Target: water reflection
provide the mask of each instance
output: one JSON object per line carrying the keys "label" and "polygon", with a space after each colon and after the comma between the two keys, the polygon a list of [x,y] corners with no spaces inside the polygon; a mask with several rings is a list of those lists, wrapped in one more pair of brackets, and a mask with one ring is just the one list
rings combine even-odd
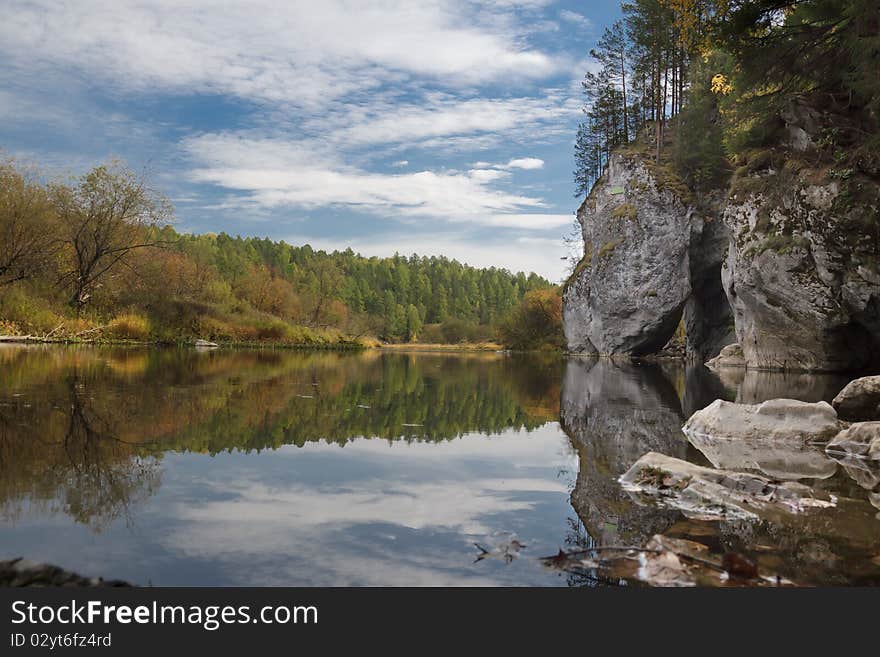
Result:
{"label": "water reflection", "polygon": [[[717,398],[753,403],[776,397],[829,401],[846,383],[845,377],[757,372],[719,377],[702,367],[640,366],[602,361],[570,361],[567,366],[562,393],[561,424],[579,453],[580,468],[571,503],[584,525],[583,545],[642,545],[656,533],[703,542],[717,552],[737,551],[756,556],[763,570],[779,573],[799,582],[817,584],[880,584],[880,520],[873,505],[878,495],[869,491],[876,483],[872,473],[852,463],[836,464],[819,448],[715,440],[706,436],[685,437],[680,430],[688,415]],[[616,478],[649,450],[700,464],[729,469],[757,471],[774,479],[797,480],[838,496],[838,507],[800,515],[788,515],[758,522],[738,521],[694,521],[676,512],[641,505],[621,491]]]}
{"label": "water reflection", "polygon": [[572,504],[591,538],[599,544],[618,544],[641,545],[654,534],[663,532],[675,518],[673,514],[637,506],[620,487],[616,479],[647,451],[658,451],[684,459],[687,451],[687,442],[681,433],[682,417],[679,399],[673,384],[658,367],[644,367],[602,360],[572,360],[566,368],[561,405],[561,423],[579,454],[580,465],[576,486],[572,494]]}
{"label": "water reflection", "polygon": [[507,535],[520,537],[534,555],[557,548],[559,529],[571,514],[568,500],[576,459],[556,424],[562,363],[559,358],[510,358],[492,354],[469,357],[367,353],[218,352],[16,348],[0,350],[0,474],[4,523],[0,528],[4,550],[82,571],[157,584],[552,584],[565,582],[530,559],[474,561],[474,541],[490,546]]}
{"label": "water reflection", "polygon": [[825,401],[830,402],[839,391],[850,381],[850,377],[840,374],[788,372],[766,372],[736,368],[722,368],[713,374],[733,396],[728,400],[746,404],[753,404],[776,398],[790,398],[808,402]]}
{"label": "water reflection", "polygon": [[[640,365],[573,359],[477,355],[239,351],[221,351],[0,347],[0,539],[5,557],[20,556],[56,563],[83,573],[165,585],[396,585],[611,584],[594,573],[562,577],[539,566],[536,557],[578,545],[643,544],[656,532],[699,541],[716,549],[755,553],[764,569],[812,583],[879,583],[880,534],[878,476],[858,463],[831,461],[819,450],[724,444],[706,438],[689,441],[680,430],[689,415],[717,398],[754,402],[773,397],[828,400],[847,382],[839,377],[746,373],[717,375],[700,366]],[[698,522],[672,511],[643,506],[621,490],[616,478],[649,450],[722,468],[757,471],[775,478],[796,479],[839,496],[837,509],[763,522]],[[512,559],[479,557],[475,542],[502,556],[513,539],[525,545]]]}

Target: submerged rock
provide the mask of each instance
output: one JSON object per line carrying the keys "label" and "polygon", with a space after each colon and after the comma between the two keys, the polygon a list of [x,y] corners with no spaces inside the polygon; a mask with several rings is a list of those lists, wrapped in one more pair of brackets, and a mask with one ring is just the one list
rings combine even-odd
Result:
{"label": "submerged rock", "polygon": [[693,414],[682,429],[686,435],[704,435],[719,440],[749,439],[756,441],[781,441],[797,445],[827,442],[837,434],[840,428],[836,413],[831,405],[826,402],[811,403],[788,399],[775,399],[752,405],[733,403],[718,399],[707,407]]}
{"label": "submerged rock", "polygon": [[714,553],[708,545],[700,542],[657,534],[643,547],[588,548],[566,552],[561,550],[555,555],[541,559],[547,566],[569,572],[576,573],[587,571],[605,576],[612,581],[622,579],[658,587],[727,586],[791,586],[792,582],[774,574],[762,573],[757,564],[744,554],[732,552]]}
{"label": "submerged rock", "polygon": [[826,453],[857,457],[874,461],[880,461],[880,422],[863,422],[854,424],[837,434],[826,447]]}
{"label": "submerged rock", "polygon": [[831,402],[841,419],[852,421],[859,421],[880,420],[880,376],[869,376],[856,379],[847,384]]}
{"label": "submerged rock", "polygon": [[786,514],[799,513],[815,508],[827,508],[835,505],[836,501],[829,496],[816,497],[811,488],[795,482],[776,483],[764,477],[747,473],[707,468],[658,453],[652,452],[643,456],[619,479],[624,490],[655,502],[662,506],[679,510],[689,518],[707,520],[722,518],[727,519],[756,520]]}
{"label": "submerged rock", "polygon": [[852,479],[861,487],[869,491],[880,490],[880,461],[869,460],[854,456],[829,453],[830,456],[837,462],[847,475]]}

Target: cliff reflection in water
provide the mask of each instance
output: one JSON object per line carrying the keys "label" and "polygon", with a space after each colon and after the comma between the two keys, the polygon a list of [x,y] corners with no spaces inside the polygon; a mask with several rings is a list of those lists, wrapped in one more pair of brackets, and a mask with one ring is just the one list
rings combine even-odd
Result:
{"label": "cliff reflection in water", "polygon": [[[762,568],[807,584],[880,584],[880,515],[874,507],[868,485],[875,480],[852,468],[840,467],[818,447],[768,445],[764,442],[719,441],[703,435],[689,440],[680,430],[688,416],[717,398],[753,403],[776,397],[829,401],[847,381],[838,376],[726,371],[719,377],[702,366],[636,365],[600,360],[572,360],[567,363],[561,399],[561,423],[580,456],[579,472],[571,501],[585,529],[584,545],[643,545],[655,533],[702,542],[717,552],[736,551],[754,555]],[[686,518],[682,513],[639,504],[620,488],[617,478],[639,458],[651,450],[706,466],[756,472],[772,479],[795,480],[839,496],[836,508],[760,521],[697,521]]]}

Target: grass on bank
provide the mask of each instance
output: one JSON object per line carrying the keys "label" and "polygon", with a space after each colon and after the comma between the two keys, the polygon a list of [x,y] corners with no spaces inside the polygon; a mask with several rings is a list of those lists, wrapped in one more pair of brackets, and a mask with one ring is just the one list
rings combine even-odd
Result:
{"label": "grass on bank", "polygon": [[400,351],[449,352],[494,352],[504,350],[504,346],[496,342],[486,342],[470,343],[464,342],[455,344],[441,343],[423,343],[415,342],[413,343],[400,343],[380,344],[378,346],[385,350]]}

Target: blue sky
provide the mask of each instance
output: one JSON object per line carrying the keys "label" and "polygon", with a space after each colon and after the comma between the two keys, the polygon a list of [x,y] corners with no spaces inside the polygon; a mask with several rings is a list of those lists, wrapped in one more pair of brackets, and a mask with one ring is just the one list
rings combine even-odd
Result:
{"label": "blue sky", "polygon": [[572,145],[582,102],[579,82],[587,68],[586,54],[601,30],[619,15],[618,2],[555,2],[551,0],[305,1],[252,2],[187,0],[111,1],[5,0],[0,29],[0,149],[53,175],[75,174],[116,156],[147,175],[175,204],[178,230],[264,236],[326,249],[352,248],[367,255],[442,254],[476,265],[533,270],[558,281],[566,270],[564,236],[570,233],[577,200],[572,195]]}

